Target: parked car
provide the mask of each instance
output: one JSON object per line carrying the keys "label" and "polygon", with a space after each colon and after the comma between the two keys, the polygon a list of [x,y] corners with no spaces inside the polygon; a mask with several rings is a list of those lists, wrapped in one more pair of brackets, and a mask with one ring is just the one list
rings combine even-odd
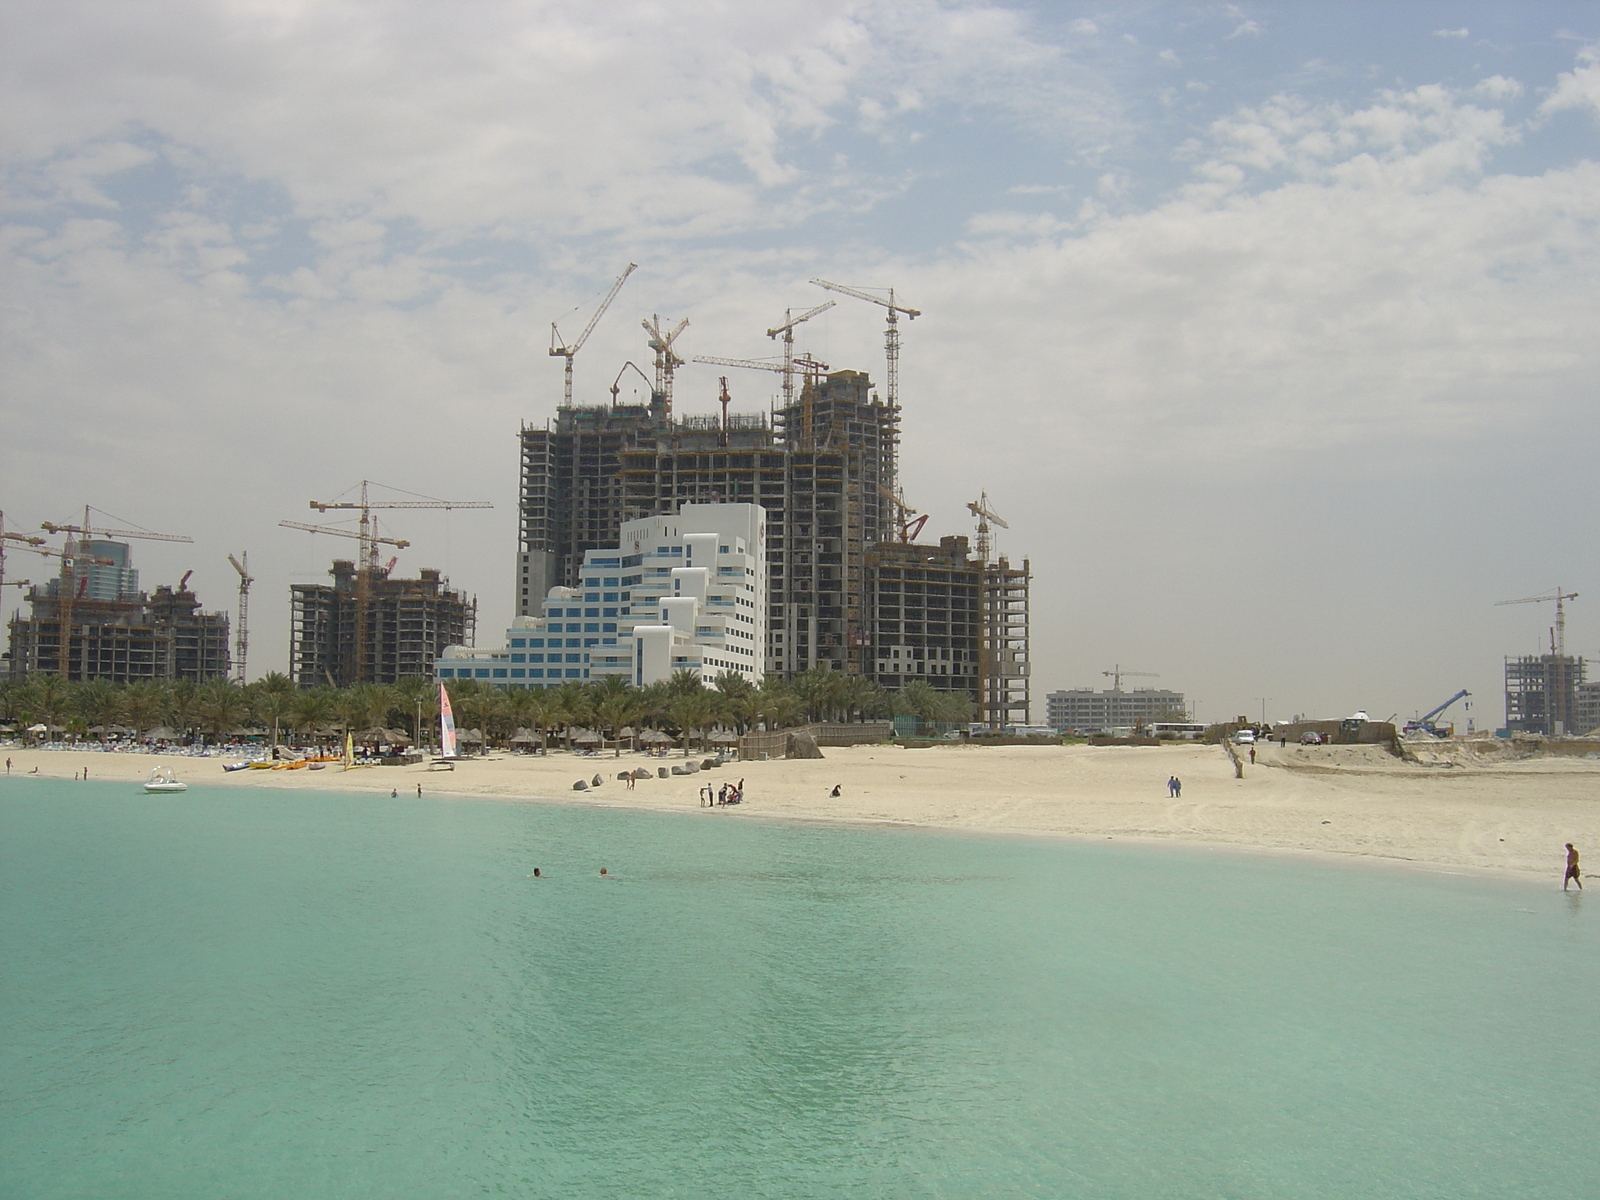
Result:
{"label": "parked car", "polygon": [[1323,735],[1314,731],[1309,731],[1302,734],[1300,740],[1301,744],[1306,745],[1318,745],[1323,744],[1324,740]]}
{"label": "parked car", "polygon": [[1241,729],[1233,737],[1234,743],[1242,745],[1255,743],[1256,737],[1254,731],[1247,729]]}

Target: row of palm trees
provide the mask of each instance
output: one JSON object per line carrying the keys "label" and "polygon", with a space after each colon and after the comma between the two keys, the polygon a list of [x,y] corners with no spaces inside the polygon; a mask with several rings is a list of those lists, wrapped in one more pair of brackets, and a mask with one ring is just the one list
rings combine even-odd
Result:
{"label": "row of palm trees", "polygon": [[[693,672],[682,671],[669,680],[638,688],[615,676],[553,688],[506,691],[474,679],[446,682],[457,727],[481,730],[490,743],[501,743],[523,728],[542,737],[583,726],[614,740],[625,730],[658,729],[686,739],[719,728],[741,733],[757,727],[780,729],[811,721],[852,721],[910,714],[927,723],[971,720],[974,702],[964,693],[940,692],[919,679],[892,693],[868,679],[819,668],[785,681],[771,676],[758,686],[733,673],[725,673],[707,688]],[[240,727],[254,725],[269,733],[274,746],[284,737],[313,742],[375,727],[401,727],[418,743],[433,741],[438,717],[438,685],[418,676],[392,684],[300,689],[284,674],[272,673],[244,687],[230,680],[120,683],[103,680],[71,683],[57,675],[37,674],[0,684],[0,724],[23,728],[39,724],[92,738],[120,725],[139,738],[164,725],[184,739],[224,740]]]}

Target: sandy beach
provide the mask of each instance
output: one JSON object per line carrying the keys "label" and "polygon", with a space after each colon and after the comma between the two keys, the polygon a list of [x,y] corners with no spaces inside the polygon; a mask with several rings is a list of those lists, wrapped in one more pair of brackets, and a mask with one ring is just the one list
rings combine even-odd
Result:
{"label": "sandy beach", "polygon": [[[459,764],[452,772],[415,766],[224,773],[222,760],[178,756],[11,749],[11,785],[24,784],[36,767],[40,777],[70,780],[87,768],[93,781],[142,782],[157,764],[169,764],[184,782],[267,793],[276,788],[398,792],[414,800],[419,783],[426,797],[467,796],[699,812],[717,819],[785,818],[880,823],[1011,834],[1134,839],[1362,856],[1437,866],[1560,875],[1563,843],[1571,841],[1600,858],[1600,760],[1551,758],[1440,768],[1405,763],[1374,747],[1263,747],[1241,780],[1221,747],[1190,745],[1154,747],[994,747],[955,745],[910,749],[888,746],[828,748],[824,759],[730,764],[714,772],[639,781],[631,790],[615,776],[626,768],[682,763],[630,753],[605,757],[499,755]],[[746,803],[710,812],[700,806],[700,787],[743,778]],[[599,775],[602,786],[579,794],[571,784]],[[1182,780],[1181,797],[1168,797],[1167,778]]]}

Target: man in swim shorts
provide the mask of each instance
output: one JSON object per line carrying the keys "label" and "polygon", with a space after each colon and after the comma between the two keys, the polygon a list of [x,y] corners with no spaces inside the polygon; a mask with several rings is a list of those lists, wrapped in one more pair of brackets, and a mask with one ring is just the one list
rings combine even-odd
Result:
{"label": "man in swim shorts", "polygon": [[1570,882],[1577,882],[1580,891],[1584,889],[1581,881],[1580,856],[1573,843],[1567,843],[1565,848],[1567,852],[1566,865],[1563,883],[1563,891],[1567,891]]}

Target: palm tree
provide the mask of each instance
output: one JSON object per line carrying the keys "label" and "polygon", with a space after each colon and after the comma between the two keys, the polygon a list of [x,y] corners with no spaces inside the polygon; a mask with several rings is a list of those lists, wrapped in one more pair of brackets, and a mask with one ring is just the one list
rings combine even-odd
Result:
{"label": "palm tree", "polygon": [[28,677],[28,695],[25,702],[34,721],[50,725],[63,725],[71,709],[71,685],[61,675],[36,673]]}
{"label": "palm tree", "polygon": [[668,705],[668,720],[682,732],[685,757],[690,755],[691,732],[699,732],[702,736],[702,744],[705,731],[714,726],[720,714],[720,702],[716,694],[702,689],[698,694],[681,694],[674,697]]}
{"label": "palm tree", "polygon": [[337,713],[335,702],[336,693],[333,689],[321,687],[300,692],[295,696],[291,709],[292,729],[308,734],[315,741],[317,733],[334,723]]}
{"label": "palm tree", "polygon": [[300,697],[294,690],[285,691],[261,686],[271,677],[267,676],[248,687],[250,707],[255,719],[271,724],[271,749],[274,755],[278,746],[280,726],[292,720]]}
{"label": "palm tree", "polygon": [[167,718],[181,736],[188,737],[196,725],[199,701],[199,685],[192,680],[173,681],[167,688]]}
{"label": "palm tree", "polygon": [[198,692],[196,713],[204,728],[211,736],[213,741],[220,741],[223,735],[239,724],[249,714],[250,706],[247,694],[237,683],[228,679],[213,679],[202,685]]}
{"label": "palm tree", "polygon": [[96,679],[77,685],[73,695],[75,707],[87,726],[101,726],[103,735],[103,727],[114,722],[120,709],[121,692],[116,685],[105,679]]}
{"label": "palm tree", "polygon": [[594,719],[603,731],[607,731],[612,739],[617,740],[616,755],[620,756],[620,730],[634,721],[637,710],[637,701],[623,690],[613,695],[601,699],[594,709]]}
{"label": "palm tree", "polygon": [[807,718],[812,721],[825,720],[837,707],[838,690],[843,676],[825,666],[817,666],[795,677],[791,684],[792,690],[804,705]]}
{"label": "palm tree", "polygon": [[400,680],[392,687],[400,710],[403,714],[402,720],[411,722],[414,745],[420,747],[423,743],[422,720],[438,716],[438,695],[436,686],[431,678],[424,676],[412,676]]}
{"label": "palm tree", "polygon": [[160,723],[168,706],[166,690],[161,683],[147,679],[130,685],[121,694],[121,715],[123,722],[132,728],[136,739],[141,738],[145,732]]}

